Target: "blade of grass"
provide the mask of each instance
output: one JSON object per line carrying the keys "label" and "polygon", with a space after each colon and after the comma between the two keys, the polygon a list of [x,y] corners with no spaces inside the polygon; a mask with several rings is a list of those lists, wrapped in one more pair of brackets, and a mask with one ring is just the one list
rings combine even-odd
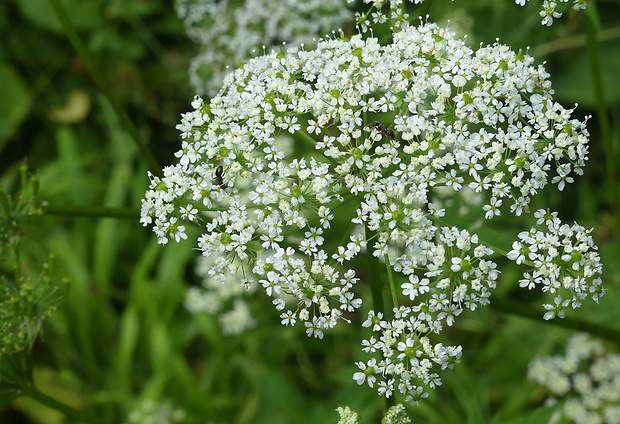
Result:
{"label": "blade of grass", "polygon": [[63,413],[68,417],[78,420],[80,422],[92,424],[104,424],[104,421],[100,420],[97,416],[75,409],[70,406],[55,399],[43,393],[34,387],[32,386],[22,387],[23,394],[47,406]]}
{"label": "blade of grass", "polygon": [[[107,179],[108,183],[103,203],[108,207],[121,207],[131,191],[130,186],[134,180],[132,166],[135,150],[126,144],[127,137],[108,102],[102,98],[101,104],[107,128],[110,129],[109,139],[111,140],[110,152],[113,159]],[[113,219],[99,219],[96,225],[94,244],[94,264],[93,268],[95,280],[103,298],[109,299],[112,281],[119,254],[120,238],[128,232],[121,230],[129,224]],[[138,223],[136,218],[134,225]]]}
{"label": "blade of grass", "polygon": [[609,113],[604,93],[604,84],[602,78],[602,74],[601,63],[598,46],[598,34],[600,27],[596,6],[596,2],[591,2],[586,10],[586,26],[587,48],[596,102],[597,115],[603,146],[605,151],[605,155],[607,176],[610,192],[610,198],[611,208],[614,212],[615,225],[614,232],[617,245],[620,247],[620,189],[618,179],[618,174],[615,154],[613,145]]}
{"label": "blade of grass", "polygon": [[95,66],[90,54],[78,35],[65,10],[59,0],[49,0],[50,3],[62,26],[65,33],[99,89],[109,101],[119,118],[130,134],[132,139],[141,152],[143,157],[146,159],[153,173],[157,175],[162,175],[161,167],[158,163],[147,145],[127,114],[121,106],[119,101],[112,95],[104,78]]}
{"label": "blade of grass", "polygon": [[[618,343],[620,343],[620,329],[611,328],[604,325],[596,324],[569,317],[548,320],[546,322],[552,325],[589,333],[598,337]],[[513,302],[494,296],[491,300],[491,308],[500,312],[512,314],[518,316],[532,319],[538,321],[542,319],[544,312],[519,303]]]}

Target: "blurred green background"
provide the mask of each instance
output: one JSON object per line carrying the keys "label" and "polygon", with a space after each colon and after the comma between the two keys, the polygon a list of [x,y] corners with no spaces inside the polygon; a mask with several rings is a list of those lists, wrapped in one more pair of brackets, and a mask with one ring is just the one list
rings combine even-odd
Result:
{"label": "blurred green background", "polygon": [[[21,244],[23,273],[37,273],[52,251],[56,256],[56,274],[71,279],[71,291],[32,348],[35,382],[41,391],[78,409],[92,411],[106,423],[121,423],[146,400],[186,411],[182,423],[337,423],[336,407],[348,405],[362,414],[363,422],[378,423],[384,403],[370,387],[358,387],[352,379],[360,354],[359,341],[367,334],[355,326],[337,329],[322,340],[308,339],[301,328],[283,328],[269,300],[259,295],[252,299],[252,315],[259,321],[257,328],[237,337],[223,337],[216,317],[188,314],[183,305],[186,288],[200,283],[194,274],[197,253],[190,242],[160,246],[149,229],[139,225],[139,203],[148,185],[149,166],[70,43],[47,0],[3,0],[0,5],[0,181],[5,192],[18,193],[20,167],[26,157],[30,171],[39,175],[41,200],[51,209],[23,234]],[[610,184],[598,116],[602,103],[596,98],[586,43],[586,13],[568,13],[549,28],[541,26],[537,0],[519,8],[510,0],[434,1],[430,19],[450,23],[460,35],[467,34],[470,46],[495,42],[496,38],[515,49],[527,49],[551,74],[557,100],[567,107],[579,102],[575,117],[594,115],[588,126],[591,133],[590,160],[583,175],[563,192],[545,191],[542,204],[560,212],[563,220],[591,228],[601,251],[608,293],[599,306],[587,304],[571,316],[620,328],[620,254],[614,237],[616,208],[610,192],[618,183]],[[170,1],[154,0],[65,0],[61,2],[108,86],[161,165],[171,164],[180,145],[176,126],[194,96],[187,79],[187,66],[198,48],[189,41]],[[525,377],[528,362],[534,355],[554,352],[574,331],[485,309],[465,314],[455,327],[443,333],[446,344],[463,344],[463,362],[442,376],[444,383],[422,406],[407,408],[415,423],[545,423],[551,411],[539,409],[543,396]],[[614,162],[619,160],[620,103],[620,1],[596,1],[601,28],[599,47],[605,99],[604,111],[611,121]],[[0,423],[78,423],[28,398],[19,398],[0,409]],[[517,272],[504,267],[497,294],[523,302],[536,301],[516,287]],[[88,216],[93,207],[119,208],[122,217]],[[10,262],[5,256],[0,263],[1,272],[10,272]]]}

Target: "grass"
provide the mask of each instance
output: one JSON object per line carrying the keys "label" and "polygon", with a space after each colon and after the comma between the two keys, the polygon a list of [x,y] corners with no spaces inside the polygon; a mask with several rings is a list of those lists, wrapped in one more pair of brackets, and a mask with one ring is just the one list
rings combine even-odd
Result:
{"label": "grass", "polygon": [[[56,281],[70,279],[70,292],[48,321],[25,361],[31,366],[36,390],[18,400],[0,391],[1,423],[121,423],[146,400],[183,409],[186,423],[336,423],[335,407],[349,405],[368,423],[379,422],[384,403],[372,388],[358,387],[352,379],[355,361],[361,359],[358,343],[365,333],[354,327],[328,335],[324,341],[308,339],[300,328],[283,328],[269,300],[258,294],[250,302],[259,326],[238,337],[223,336],[216,316],[191,315],[183,305],[187,288],[201,283],[193,272],[198,254],[190,242],[160,246],[151,231],[139,224],[139,203],[149,183],[146,171],[159,172],[161,164],[172,164],[179,142],[175,125],[193,97],[184,74],[193,49],[168,2],[62,1],[72,25],[44,17],[52,11],[44,0],[16,0],[0,3],[0,34],[5,42],[0,50],[0,73],[8,83],[0,89],[0,181],[6,193],[19,193],[20,166],[27,157],[30,171],[38,174],[44,214],[19,235],[20,264],[23,275],[37,275],[53,251]],[[492,43],[496,37],[515,48],[540,47],[553,78],[564,82],[557,87],[557,96],[565,106],[584,98],[578,113],[595,115],[590,121],[591,151],[585,175],[563,193],[545,193],[544,204],[587,227],[592,227],[605,265],[605,284],[609,291],[599,306],[589,304],[569,317],[611,329],[601,334],[611,340],[609,347],[618,349],[620,286],[620,216],[617,168],[620,106],[620,81],[606,78],[618,67],[617,18],[613,2],[590,2],[587,13],[565,16],[550,28],[540,27],[533,2],[526,9],[479,0],[470,2],[436,2],[432,10],[442,20],[459,7],[470,20],[473,40]],[[545,423],[551,411],[540,408],[544,397],[535,385],[525,382],[526,366],[534,355],[554,353],[582,323],[565,328],[525,317],[528,305],[537,301],[514,289],[516,273],[506,270],[497,293],[520,307],[483,308],[462,318],[457,327],[444,333],[445,343],[464,345],[463,360],[452,373],[443,373],[444,384],[419,406],[407,409],[414,422]],[[0,272],[11,276],[14,259],[7,248],[1,252]],[[72,91],[84,94],[88,104],[67,102]],[[612,40],[597,42],[599,33],[612,34]],[[60,117],[49,112],[60,109],[72,111]],[[59,0],[49,1],[58,13]],[[50,404],[66,414],[51,411]]]}

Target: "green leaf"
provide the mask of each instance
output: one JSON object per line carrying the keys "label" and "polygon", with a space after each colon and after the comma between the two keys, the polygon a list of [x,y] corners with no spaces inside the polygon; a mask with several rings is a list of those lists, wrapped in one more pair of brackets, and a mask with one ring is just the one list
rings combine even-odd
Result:
{"label": "green leaf", "polygon": [[[62,3],[70,18],[74,26],[79,29],[91,29],[103,26],[105,17],[101,1],[91,0],[87,1],[75,0],[62,0]],[[23,16],[37,27],[58,33],[62,33],[62,27],[48,1],[49,0],[21,0],[15,3],[17,3]]]}
{"label": "green leaf", "polygon": [[0,81],[3,81],[0,85],[0,150],[2,150],[9,137],[13,134],[24,118],[28,110],[28,91],[22,79],[12,66],[4,63],[0,63]]}
{"label": "green leaf", "polygon": [[[594,107],[596,103],[593,86],[589,60],[585,50],[581,55],[571,60],[570,63],[563,67],[561,72],[553,76],[553,87],[556,93],[555,98],[556,101],[570,103],[578,102],[583,107]],[[620,80],[617,75],[620,75],[620,43],[610,43],[600,43],[601,76],[605,93],[605,101],[609,104],[617,103],[620,99]]]}
{"label": "green leaf", "polygon": [[2,187],[0,185],[0,207],[2,207],[2,211],[4,216],[8,218],[12,215],[12,210],[10,200],[6,194],[5,193]]}

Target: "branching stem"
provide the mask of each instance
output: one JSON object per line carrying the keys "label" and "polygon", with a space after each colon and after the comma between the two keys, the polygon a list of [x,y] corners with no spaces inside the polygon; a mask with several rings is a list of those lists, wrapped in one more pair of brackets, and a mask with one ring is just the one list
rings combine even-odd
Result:
{"label": "branching stem", "polygon": [[98,206],[77,206],[43,206],[42,209],[45,215],[51,215],[73,217],[86,217],[109,218],[124,218],[137,219],[139,216],[139,210],[135,208],[118,208]]}

